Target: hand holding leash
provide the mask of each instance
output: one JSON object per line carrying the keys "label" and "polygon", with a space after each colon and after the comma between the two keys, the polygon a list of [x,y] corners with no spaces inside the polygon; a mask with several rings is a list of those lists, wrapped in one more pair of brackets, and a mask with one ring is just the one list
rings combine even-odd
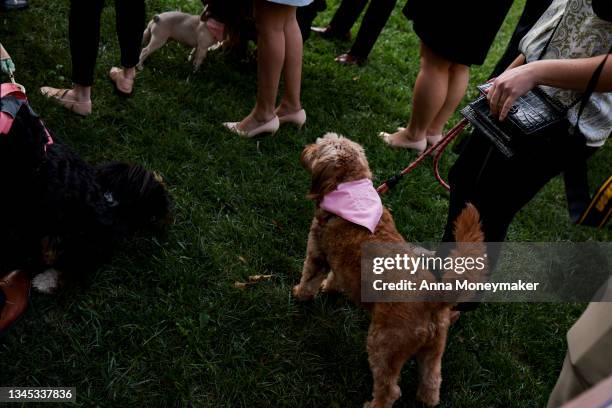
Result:
{"label": "hand holding leash", "polygon": [[0,45],[0,70],[7,75],[12,78],[15,70],[15,66],[10,56],[1,43]]}
{"label": "hand holding leash", "polygon": [[12,84],[17,85],[25,94],[25,87],[17,83],[14,76],[14,73],[16,69],[15,65],[12,60],[9,54],[0,42],[0,71],[8,76]]}

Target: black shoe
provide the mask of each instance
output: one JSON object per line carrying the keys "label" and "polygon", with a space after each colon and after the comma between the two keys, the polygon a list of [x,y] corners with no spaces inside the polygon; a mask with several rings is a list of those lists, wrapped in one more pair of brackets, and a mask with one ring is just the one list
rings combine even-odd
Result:
{"label": "black shoe", "polygon": [[21,10],[26,9],[28,6],[28,0],[0,0],[0,10],[6,11]]}
{"label": "black shoe", "polygon": [[357,65],[361,66],[365,63],[365,59],[358,57],[355,56],[349,53],[345,53],[340,55],[335,58],[335,61],[342,65]]}

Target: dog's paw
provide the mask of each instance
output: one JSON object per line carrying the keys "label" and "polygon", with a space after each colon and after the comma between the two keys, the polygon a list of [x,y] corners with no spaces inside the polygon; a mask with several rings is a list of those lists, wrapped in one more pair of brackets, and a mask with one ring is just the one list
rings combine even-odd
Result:
{"label": "dog's paw", "polygon": [[433,407],[439,405],[439,396],[440,392],[439,388],[429,388],[419,385],[416,396],[418,400],[422,401],[426,405],[429,407]]}
{"label": "dog's paw", "polygon": [[339,289],[336,287],[334,282],[329,280],[330,279],[326,279],[322,282],[320,290],[322,292],[320,293],[331,294],[339,292]]}
{"label": "dog's paw", "polygon": [[136,65],[136,69],[139,71],[141,71],[145,68],[144,67],[142,63],[140,63]]}
{"label": "dog's paw", "polygon": [[338,286],[337,281],[333,273],[334,272],[330,272],[321,284],[320,291],[323,293],[330,294],[340,292],[342,292],[341,288]]}
{"label": "dog's paw", "polygon": [[215,51],[223,46],[224,42],[222,41],[220,41],[215,43],[209,47],[208,46],[208,51]]}
{"label": "dog's paw", "polygon": [[292,293],[295,298],[299,300],[304,301],[312,300],[315,296],[311,294],[306,294],[302,293],[302,289],[300,285],[295,285],[292,290]]}
{"label": "dog's paw", "polygon": [[401,389],[397,384],[389,385],[388,393],[384,393],[377,395],[373,395],[374,399],[368,402],[364,402],[364,408],[392,408],[395,402],[402,396]]}
{"label": "dog's paw", "polygon": [[35,276],[32,281],[32,287],[39,292],[48,294],[52,294],[56,292],[60,285],[60,274],[57,270],[53,269],[49,269],[44,272]]}

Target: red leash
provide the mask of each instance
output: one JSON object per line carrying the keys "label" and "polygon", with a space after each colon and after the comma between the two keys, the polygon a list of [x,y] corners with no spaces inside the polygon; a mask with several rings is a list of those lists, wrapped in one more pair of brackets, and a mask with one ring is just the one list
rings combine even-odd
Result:
{"label": "red leash", "polygon": [[377,192],[381,195],[386,193],[390,189],[394,187],[406,175],[411,172],[417,167],[430,155],[435,151],[434,160],[434,174],[439,183],[445,188],[450,191],[450,187],[442,177],[439,172],[439,161],[444,151],[450,142],[456,138],[464,129],[469,123],[467,119],[463,119],[448,132],[446,136],[435,145],[429,147],[421,154],[407,167],[397,174],[390,178],[377,188]]}

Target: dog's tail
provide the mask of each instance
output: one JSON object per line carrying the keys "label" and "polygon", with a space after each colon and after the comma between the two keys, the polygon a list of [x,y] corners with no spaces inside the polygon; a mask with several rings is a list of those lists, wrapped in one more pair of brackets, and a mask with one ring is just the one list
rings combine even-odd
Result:
{"label": "dog's tail", "polygon": [[481,282],[485,281],[488,275],[488,267],[486,251],[486,246],[484,242],[484,234],[481,227],[480,219],[480,215],[476,207],[472,204],[468,203],[456,220],[454,224],[454,234],[455,240],[454,247],[449,253],[449,258],[453,259],[454,270],[446,271],[442,280],[452,282],[458,279],[465,280],[469,282]]}
{"label": "dog's tail", "polygon": [[117,228],[127,233],[132,233],[138,230],[154,227],[160,227],[168,224],[172,221],[170,199],[162,178],[158,175],[148,171],[140,165],[114,162],[96,167],[96,178],[103,191],[108,204],[114,209],[113,216],[113,221]]}
{"label": "dog's tail", "polygon": [[484,234],[481,227],[480,220],[480,215],[474,204],[468,203],[454,223],[454,232],[455,240],[460,247],[462,243],[482,243],[484,240]]}

